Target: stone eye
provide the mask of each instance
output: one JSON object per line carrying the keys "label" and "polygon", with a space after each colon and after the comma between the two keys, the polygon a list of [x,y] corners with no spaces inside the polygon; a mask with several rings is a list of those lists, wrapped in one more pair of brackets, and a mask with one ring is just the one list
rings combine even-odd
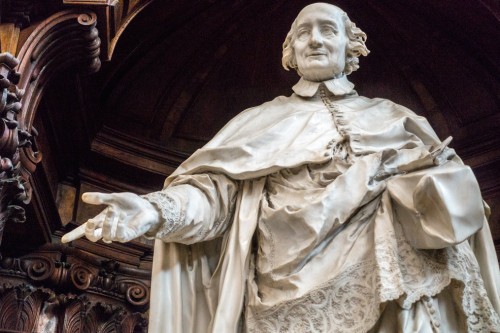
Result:
{"label": "stone eye", "polygon": [[333,27],[329,26],[325,26],[321,28],[321,31],[322,35],[327,36],[334,36],[336,34],[336,30]]}
{"label": "stone eye", "polygon": [[299,40],[303,41],[309,38],[310,34],[310,32],[311,31],[307,30],[304,29],[299,31],[297,37]]}

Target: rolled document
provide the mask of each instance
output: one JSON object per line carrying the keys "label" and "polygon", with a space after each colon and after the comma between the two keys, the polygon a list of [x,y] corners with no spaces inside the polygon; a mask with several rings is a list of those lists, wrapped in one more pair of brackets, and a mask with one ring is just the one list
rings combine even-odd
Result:
{"label": "rolled document", "polygon": [[62,236],[61,241],[63,243],[67,243],[82,237],[85,235],[85,231],[87,223],[86,222],[84,223],[73,230],[69,232]]}

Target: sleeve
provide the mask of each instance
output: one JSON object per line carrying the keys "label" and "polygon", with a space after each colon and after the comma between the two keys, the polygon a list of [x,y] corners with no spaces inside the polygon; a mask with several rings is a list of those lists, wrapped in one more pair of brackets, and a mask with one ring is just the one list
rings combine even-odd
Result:
{"label": "sleeve", "polygon": [[160,212],[162,222],[155,230],[151,230],[144,236],[157,238],[167,242],[174,242],[186,244],[190,244],[215,238],[219,236],[224,232],[231,221],[239,183],[221,174],[197,174],[195,175],[181,175],[176,177],[168,187],[160,191],[147,194],[142,197],[154,205]]}
{"label": "sleeve", "polygon": [[442,248],[460,243],[467,239],[483,227],[485,216],[484,206],[477,181],[470,167],[463,165],[459,159],[456,157],[443,163],[438,161],[437,165],[392,177],[387,180],[387,188],[393,201],[395,215],[402,226],[406,237],[412,246],[421,249],[433,249]]}

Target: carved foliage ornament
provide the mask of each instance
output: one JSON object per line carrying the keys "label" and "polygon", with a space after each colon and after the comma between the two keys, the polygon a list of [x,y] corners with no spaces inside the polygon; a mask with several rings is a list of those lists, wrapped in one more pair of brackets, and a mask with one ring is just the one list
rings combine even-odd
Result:
{"label": "carved foliage ornament", "polygon": [[0,125],[0,243],[3,232],[3,228],[7,220],[11,220],[17,222],[25,222],[24,209],[19,204],[28,202],[30,197],[30,189],[25,178],[21,177],[20,158],[20,148],[34,146],[34,139],[28,132],[19,127],[18,116],[22,106],[20,102],[24,92],[15,85],[19,82],[20,75],[13,69],[19,64],[18,60],[8,53],[4,53],[0,55],[0,114],[1,118]]}
{"label": "carved foliage ornament", "polygon": [[77,333],[85,332],[108,333],[114,332],[133,333],[145,332],[147,327],[147,321],[140,313],[130,313],[121,307],[93,301],[86,295],[70,295],[58,294],[48,289],[22,284],[15,286],[4,282],[0,287],[0,331],[33,332],[43,332],[47,331],[54,332]]}

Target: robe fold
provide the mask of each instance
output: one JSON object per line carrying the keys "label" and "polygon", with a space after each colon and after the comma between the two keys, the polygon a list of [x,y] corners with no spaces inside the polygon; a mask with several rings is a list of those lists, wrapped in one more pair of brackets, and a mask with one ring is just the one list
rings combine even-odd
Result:
{"label": "robe fold", "polygon": [[[166,180],[164,192],[175,191],[176,181],[200,175],[222,175],[237,188],[233,202],[227,210],[225,226],[221,227],[211,221],[220,232],[200,240],[193,236],[167,242],[160,239],[155,240],[149,329],[151,333],[167,332],[312,332],[391,332],[389,316],[398,316],[402,322],[398,329],[413,323],[428,321],[434,331],[454,328],[449,310],[459,308],[464,328],[472,332],[500,331],[498,291],[500,287],[498,265],[478,185],[470,168],[464,165],[445,142],[440,141],[426,120],[403,107],[385,99],[369,99],[352,92],[330,98],[336,109],[335,118],[317,95],[281,97],[244,111],[227,124],[210,142],[191,156]],[[339,133],[347,133],[347,145],[353,158],[320,193],[316,204],[325,212],[319,215],[329,226],[310,257],[306,256],[284,275],[278,277],[274,266],[268,275],[264,272],[265,264],[258,261],[258,241],[269,214],[279,214],[292,208],[307,217],[317,213],[305,199],[304,207],[273,207],[268,199],[269,181],[280,172],[341,162],[331,149],[332,142],[340,142]],[[199,193],[215,191],[197,179]],[[442,307],[440,318],[433,315],[433,302]],[[277,290],[265,285],[267,280],[280,286]],[[312,281],[308,272],[322,272]],[[336,254],[340,256],[328,262],[325,257]],[[330,271],[323,275],[326,265],[333,265]],[[420,312],[427,314],[404,319]],[[217,191],[225,191],[223,183]],[[454,305],[445,305],[452,298]],[[423,327],[415,332],[426,332]]]}

